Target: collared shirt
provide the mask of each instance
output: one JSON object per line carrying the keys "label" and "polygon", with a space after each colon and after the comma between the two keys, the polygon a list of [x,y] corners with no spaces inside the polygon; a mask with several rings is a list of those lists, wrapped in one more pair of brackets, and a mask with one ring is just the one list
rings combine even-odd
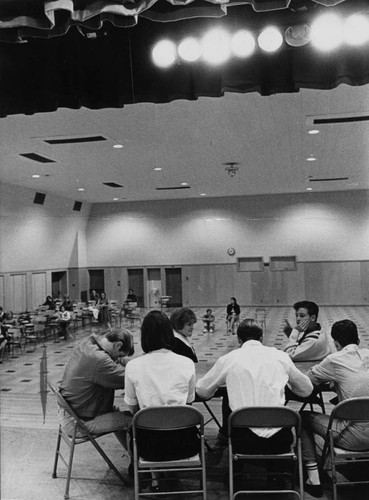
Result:
{"label": "collared shirt", "polygon": [[112,359],[109,353],[105,351],[99,343],[98,338],[92,335],[87,340],[82,341],[74,351],[66,367],[60,387],[62,394],[72,407],[80,418],[92,418],[113,411],[114,393],[114,389],[124,389],[124,380],[125,368]]}
{"label": "collared shirt", "polygon": [[184,405],[192,402],[195,398],[195,366],[193,361],[186,357],[174,353],[167,349],[160,349],[145,354],[129,361],[126,367],[125,390],[125,402],[130,406],[134,406],[138,405],[140,409],[150,406],[175,405]]}
{"label": "collared shirt", "polygon": [[[358,344],[349,344],[341,350],[329,355],[318,364],[311,368],[308,373],[309,378],[312,380],[313,384],[318,385],[323,382],[331,381],[340,401],[354,397],[369,396],[369,349],[359,349]],[[366,394],[362,389],[366,387]]]}
{"label": "collared shirt", "polygon": [[[309,396],[313,390],[313,386],[309,378],[297,369],[287,354],[273,347],[263,346],[259,341],[251,340],[246,342],[239,348],[234,350],[219,358],[209,372],[197,382],[196,389],[199,396],[205,398],[211,398],[219,386],[226,385],[229,398],[229,404],[232,411],[242,407],[251,406],[283,406],[285,402],[285,385],[289,385],[294,393],[304,397]],[[253,429],[259,436],[270,437],[279,429]]]}

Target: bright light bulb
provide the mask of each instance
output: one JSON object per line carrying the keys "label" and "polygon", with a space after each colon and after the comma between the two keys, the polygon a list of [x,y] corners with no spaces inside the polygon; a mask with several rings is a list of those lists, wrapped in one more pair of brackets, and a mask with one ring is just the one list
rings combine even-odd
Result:
{"label": "bright light bulb", "polygon": [[165,68],[171,66],[175,62],[176,56],[176,49],[174,43],[169,40],[164,40],[157,43],[153,49],[152,53],[152,57],[155,64],[160,67]]}
{"label": "bright light bulb", "polygon": [[255,48],[255,42],[254,38],[251,33],[244,30],[241,30],[234,34],[231,40],[231,48],[234,54],[239,57],[246,57],[252,54]]}
{"label": "bright light bulb", "polygon": [[343,22],[341,18],[334,14],[324,14],[317,19],[311,26],[311,43],[317,48],[323,51],[329,51],[339,47],[343,41]]}
{"label": "bright light bulb", "polygon": [[204,60],[210,64],[217,65],[226,62],[230,55],[230,41],[229,36],[224,30],[218,29],[213,29],[204,36],[201,42],[203,56]]}
{"label": "bright light bulb", "polygon": [[313,135],[319,134],[321,132],[317,129],[312,129],[308,131],[308,134]]}
{"label": "bright light bulb", "polygon": [[354,14],[347,18],[344,23],[344,41],[350,45],[354,45],[356,46],[364,44],[369,41],[369,19],[363,15],[358,14]]}
{"label": "bright light bulb", "polygon": [[40,175],[38,174],[34,174],[33,173],[32,178],[40,178]]}
{"label": "bright light bulb", "polygon": [[201,47],[199,42],[194,38],[190,37],[183,40],[178,47],[178,53],[181,58],[186,61],[193,62],[199,59],[201,55]]}
{"label": "bright light bulb", "polygon": [[258,38],[258,43],[261,49],[267,52],[274,52],[279,49],[283,42],[283,38],[282,35],[278,29],[272,26],[271,26],[264,29],[261,33]]}

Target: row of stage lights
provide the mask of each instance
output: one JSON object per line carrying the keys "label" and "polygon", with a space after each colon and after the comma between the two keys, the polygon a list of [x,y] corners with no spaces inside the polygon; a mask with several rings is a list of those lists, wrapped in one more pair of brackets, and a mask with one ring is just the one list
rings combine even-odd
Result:
{"label": "row of stage lights", "polygon": [[232,35],[219,28],[212,29],[200,39],[189,37],[180,42],[177,47],[172,40],[162,40],[155,45],[152,52],[152,57],[155,64],[160,67],[167,68],[180,59],[187,62],[195,62],[201,59],[212,65],[216,65],[224,63],[233,55],[240,58],[245,58],[253,55],[257,45],[263,51],[269,53],[275,52],[282,46],[284,38],[289,45],[297,47],[311,43],[316,49],[327,52],[338,48],[344,44],[355,46],[359,46],[369,42],[369,16],[361,14],[354,14],[345,19],[335,14],[324,14],[316,19],[310,26],[306,25],[291,26],[285,31],[284,36],[280,29],[274,26],[267,26],[256,38],[252,32],[245,30],[241,30]]}

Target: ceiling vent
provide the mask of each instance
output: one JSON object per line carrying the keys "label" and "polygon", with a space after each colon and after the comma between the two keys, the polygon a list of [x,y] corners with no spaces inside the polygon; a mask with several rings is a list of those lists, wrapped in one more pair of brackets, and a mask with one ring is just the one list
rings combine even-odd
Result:
{"label": "ceiling vent", "polygon": [[123,188],[124,186],[114,182],[105,182],[107,183],[102,183],[105,185],[112,188]]}
{"label": "ceiling vent", "polygon": [[339,114],[331,115],[322,115],[308,116],[306,122],[308,127],[315,125],[322,125],[337,124],[346,123],[369,122],[369,113],[367,112],[365,113],[355,113],[345,114],[337,115]]}
{"label": "ceiling vent", "polygon": [[51,138],[47,139],[43,139],[43,141],[51,145],[64,144],[69,144],[84,143],[104,141],[108,139],[100,135],[93,135],[93,136],[61,137]]}
{"label": "ceiling vent", "polygon": [[171,187],[160,187],[154,188],[157,190],[176,190],[189,189],[192,187],[188,186],[175,186]]}
{"label": "ceiling vent", "polygon": [[309,179],[309,182],[327,182],[342,181],[350,179],[347,177],[339,177],[337,178],[321,178]]}
{"label": "ceiling vent", "polygon": [[33,161],[35,161],[41,163],[53,163],[56,161],[51,159],[40,155],[35,153],[23,153],[19,155],[22,156]]}

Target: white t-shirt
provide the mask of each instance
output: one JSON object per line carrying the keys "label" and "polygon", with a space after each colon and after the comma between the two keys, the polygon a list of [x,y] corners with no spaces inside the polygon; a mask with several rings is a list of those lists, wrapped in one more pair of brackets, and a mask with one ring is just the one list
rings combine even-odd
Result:
{"label": "white t-shirt", "polygon": [[179,405],[184,405],[192,402],[195,398],[195,389],[196,379],[194,362],[190,359],[184,356],[178,355],[167,349],[161,349],[143,355],[131,360],[127,363],[125,375],[125,394],[124,401],[130,406],[138,405],[140,409],[150,406]]}

